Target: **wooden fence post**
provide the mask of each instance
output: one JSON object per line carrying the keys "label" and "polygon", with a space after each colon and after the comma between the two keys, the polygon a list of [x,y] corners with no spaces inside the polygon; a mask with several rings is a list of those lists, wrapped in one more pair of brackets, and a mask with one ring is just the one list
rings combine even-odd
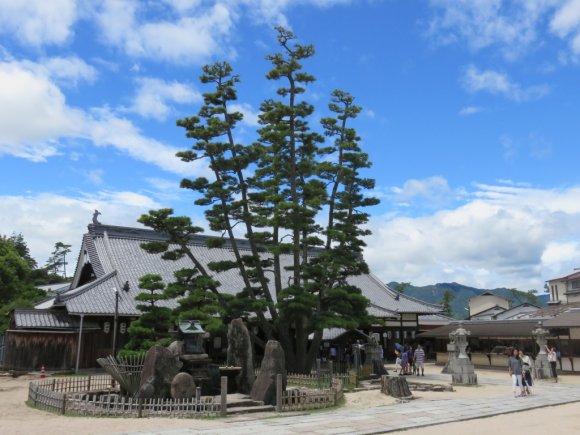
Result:
{"label": "wooden fence post", "polygon": [[138,411],[138,418],[142,418],[142,409],[143,407],[142,402],[143,400],[140,396],[138,399],[137,397]]}
{"label": "wooden fence post", "polygon": [[200,403],[201,393],[201,389],[200,387],[196,387],[195,394],[196,403],[199,405]]}
{"label": "wooden fence post", "polygon": [[67,393],[63,394],[62,403],[62,407],[61,414],[64,415],[65,415],[66,411]]}
{"label": "wooden fence post", "polygon": [[222,376],[221,379],[221,416],[224,417],[227,415],[227,396],[228,380],[227,376]]}
{"label": "wooden fence post", "polygon": [[333,362],[331,359],[328,363],[329,371],[329,386],[332,387],[333,373]]}
{"label": "wooden fence post", "polygon": [[90,391],[91,389],[91,375],[88,375],[87,387],[87,391]]}
{"label": "wooden fence post", "polygon": [[283,404],[282,401],[283,379],[283,378],[282,374],[277,374],[276,379],[276,411],[281,413]]}

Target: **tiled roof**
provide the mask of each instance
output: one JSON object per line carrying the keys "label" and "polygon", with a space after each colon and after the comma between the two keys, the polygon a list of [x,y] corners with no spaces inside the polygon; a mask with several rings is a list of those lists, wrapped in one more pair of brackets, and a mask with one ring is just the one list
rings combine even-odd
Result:
{"label": "tiled roof", "polygon": [[[368,339],[368,336],[362,332],[358,330],[349,330],[342,328],[324,328],[323,333],[322,340],[325,341],[334,340],[347,333],[353,331],[351,332],[357,333],[363,338]],[[308,338],[312,340],[315,334],[311,333]]]}
{"label": "tiled roof", "polygon": [[534,312],[540,309],[540,307],[534,305],[529,303],[523,303],[513,307],[500,313],[494,315],[493,318],[497,320],[505,320],[524,317],[529,313]]}
{"label": "tiled roof", "polygon": [[580,327],[580,308],[572,308],[565,312],[560,314],[554,318],[546,321],[542,324],[547,327],[557,328],[576,327]]}
{"label": "tiled roof", "polygon": [[[531,337],[532,330],[537,329],[537,320],[528,319],[530,320],[506,320],[502,321],[498,320],[464,321],[462,326],[471,333],[471,337]],[[456,330],[459,326],[459,322],[452,322],[450,324],[436,328],[430,331],[418,334],[418,337],[448,338],[450,332]]]}
{"label": "tiled roof", "polygon": [[580,308],[580,302],[576,302],[574,303],[564,304],[552,305],[527,313],[523,314],[521,318],[528,318],[532,319],[536,318],[539,319],[548,318],[552,318],[573,308]]}
{"label": "tiled roof", "polygon": [[[72,316],[63,311],[51,310],[41,310],[36,309],[32,310],[14,310],[13,316],[16,329],[45,329],[78,330],[80,323],[80,317]],[[85,319],[83,322],[83,329],[101,329],[96,322]]]}
{"label": "tiled roof", "polygon": [[[163,235],[150,230],[101,225],[89,225],[89,233],[84,238],[84,246],[89,255],[97,280],[76,289],[72,289],[62,295],[61,299],[71,313],[114,313],[115,295],[114,288],[119,289],[119,315],[139,315],[134,298],[141,291],[138,287],[139,278],[146,274],[159,274],[165,282],[172,282],[174,278],[174,271],[184,268],[191,268],[192,264],[188,258],[172,261],[162,260],[158,254],[149,254],[140,247],[141,243],[156,240],[167,240]],[[399,313],[435,313],[441,311],[441,306],[424,302],[396,292],[388,287],[374,276],[370,274],[350,277],[348,283],[357,286],[372,303],[370,314],[380,317],[392,317]],[[195,236],[190,245],[192,252],[204,266],[213,261],[233,260],[233,253],[227,241],[223,248],[208,249],[206,245],[207,236]],[[230,294],[237,294],[243,287],[243,281],[237,270],[233,269],[219,273],[210,272],[220,283],[220,291]],[[291,265],[291,255],[285,255],[281,257],[283,275],[282,282],[287,282],[292,273],[284,268]],[[248,248],[247,241],[240,240],[240,247],[243,251]],[[129,282],[129,292],[120,291],[125,282]],[[175,306],[175,301],[166,301],[167,306]]]}
{"label": "tiled roof", "polygon": [[455,319],[442,314],[422,314],[424,315],[419,315],[419,323],[438,322],[450,322],[455,321]]}

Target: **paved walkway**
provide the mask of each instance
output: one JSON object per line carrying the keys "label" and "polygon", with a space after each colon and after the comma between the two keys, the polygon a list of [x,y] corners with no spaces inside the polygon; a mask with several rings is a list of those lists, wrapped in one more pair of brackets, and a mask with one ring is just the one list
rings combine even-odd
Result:
{"label": "paved walkway", "polygon": [[[258,419],[249,416],[228,420],[199,420],[191,423],[192,428],[165,430],[150,432],[140,432],[141,435],[175,435],[188,434],[223,435],[232,434],[236,435],[297,434],[371,434],[386,433],[404,429],[454,422],[534,409],[580,401],[580,389],[579,385],[563,384],[553,384],[549,382],[538,382],[533,396],[517,398],[504,395],[493,397],[471,398],[428,401],[419,400],[397,405],[358,409],[337,409],[332,411]],[[509,386],[505,391],[509,395]]]}

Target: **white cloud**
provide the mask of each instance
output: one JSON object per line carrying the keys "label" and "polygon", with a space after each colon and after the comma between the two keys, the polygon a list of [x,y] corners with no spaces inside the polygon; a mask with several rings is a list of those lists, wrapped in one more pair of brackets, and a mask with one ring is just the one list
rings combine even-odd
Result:
{"label": "white cloud", "polygon": [[485,110],[483,107],[475,106],[466,106],[459,110],[458,115],[465,116],[473,115],[481,112]]}
{"label": "white cloud", "polygon": [[309,5],[321,8],[326,8],[334,6],[352,3],[352,0],[230,0],[226,2],[231,5],[241,4],[245,5],[248,11],[255,20],[262,22],[270,26],[281,25],[288,26],[288,21],[285,15],[286,10],[292,7],[303,5]]}
{"label": "white cloud", "polygon": [[497,95],[502,95],[517,102],[522,102],[541,98],[550,92],[550,88],[546,85],[536,85],[523,88],[519,83],[511,81],[506,74],[491,70],[480,70],[471,64],[466,70],[462,80],[464,87],[471,93],[486,92]]}
{"label": "white cloud", "polygon": [[74,139],[86,140],[98,146],[110,146],[122,151],[134,158],[160,167],[168,171],[184,175],[198,174],[206,170],[202,162],[186,163],[175,157],[176,149],[146,136],[129,120],[118,116],[106,109],[94,109],[89,112],[67,105],[65,97],[58,87],[50,80],[44,69],[35,64],[31,67],[32,63],[0,62],[0,109],[4,115],[0,119],[0,154],[12,155],[38,162],[57,154],[67,140]]}
{"label": "white cloud", "polygon": [[290,8],[303,5],[323,8],[352,3],[352,0],[211,0],[207,1],[195,0],[163,0],[166,9],[159,13],[163,5],[156,4],[156,10],[153,15],[147,7],[147,3],[134,0],[128,0],[121,2],[114,0],[104,0],[95,10],[93,15],[101,30],[103,41],[124,51],[133,57],[167,61],[179,64],[202,63],[215,56],[236,56],[231,41],[237,25],[243,17],[249,17],[254,21],[271,27],[275,25],[289,25],[285,14]]}
{"label": "white cloud", "polygon": [[0,63],[0,108],[2,112],[0,119],[0,155],[7,154],[28,159],[34,161],[42,161],[58,152],[58,140],[62,137],[78,136],[81,132],[85,119],[82,111],[70,107],[66,104],[65,97],[57,86],[45,75],[36,70],[28,69],[22,64],[15,62]]}
{"label": "white cloud", "polygon": [[580,54],[580,0],[567,0],[556,12],[550,23],[550,27],[553,32],[562,38],[571,37],[570,45],[573,53],[577,55]]}
{"label": "white cloud", "polygon": [[393,200],[400,205],[407,205],[413,201],[419,200],[431,206],[441,207],[457,197],[457,193],[452,190],[444,177],[438,176],[434,176],[423,179],[409,179],[400,187],[396,186],[390,188],[390,192],[389,199]]}
{"label": "white cloud", "polygon": [[98,74],[96,69],[81,59],[75,56],[70,57],[55,57],[44,59],[40,63],[46,68],[50,77],[57,79],[64,84],[76,84],[81,81],[85,81],[91,83],[95,81]]}
{"label": "white cloud", "polygon": [[538,27],[542,24],[546,14],[551,12],[558,1],[550,0],[431,0],[431,4],[435,11],[435,15],[429,24],[429,35],[441,44],[464,42],[471,49],[475,51],[489,47],[497,47],[506,58],[511,59],[516,58],[526,51],[537,41],[539,31]]}
{"label": "white cloud", "polygon": [[91,182],[96,185],[99,185],[103,183],[103,179],[104,171],[101,169],[94,169],[86,172],[86,176],[89,180]]}
{"label": "white cloud", "polygon": [[139,13],[144,4],[134,1],[121,2],[109,0],[103,2],[96,14],[96,20],[102,31],[105,42],[122,49],[131,56],[149,58],[184,64],[203,62],[211,56],[227,52],[224,48],[234,25],[232,11],[222,3],[217,2],[210,7],[196,8],[196,2],[174,2],[175,10],[178,14],[170,19],[160,20],[147,20]]}
{"label": "white cloud", "polygon": [[77,18],[77,0],[24,0],[20,1],[10,0],[0,0],[0,32],[16,37],[23,44],[37,47],[55,44],[62,44],[68,41],[72,34],[72,26]]}
{"label": "white cloud", "polygon": [[167,171],[183,175],[199,174],[205,172],[204,163],[200,161],[189,163],[182,162],[175,155],[178,150],[168,146],[154,139],[144,136],[139,129],[129,120],[118,116],[105,109],[94,110],[94,118],[90,120],[87,126],[89,133],[89,138],[95,145],[100,147],[111,146],[129,155],[135,159],[155,165]]}
{"label": "white cloud", "polygon": [[139,87],[136,95],[130,110],[146,118],[152,118],[163,122],[173,110],[169,103],[176,103],[181,104],[199,102],[202,98],[200,93],[187,84],[181,83],[175,81],[169,82],[154,78],[140,78],[137,81]]}
{"label": "white cloud", "polygon": [[249,126],[258,126],[259,117],[258,119],[259,112],[254,110],[250,104],[246,103],[233,103],[235,104],[230,104],[228,109],[230,113],[235,111],[242,113],[243,119],[241,122]]}
{"label": "white cloud", "polygon": [[542,288],[544,280],[569,270],[572,263],[580,261],[576,248],[570,249],[570,243],[577,245],[580,238],[580,230],[577,225],[580,214],[580,187],[560,189],[540,189],[506,186],[477,185],[469,201],[454,209],[440,210],[428,216],[414,217],[398,217],[386,219],[372,218],[370,225],[374,235],[368,238],[365,256],[371,267],[384,281],[409,281],[419,284],[454,281],[489,288],[499,286],[516,287],[521,289]]}
{"label": "white cloud", "polygon": [[88,194],[71,197],[49,193],[43,193],[27,196],[0,196],[0,227],[5,234],[22,233],[33,255],[40,265],[43,265],[53,249],[56,242],[61,241],[72,245],[72,251],[67,270],[72,270],[80,246],[81,236],[86,230],[86,225],[90,223],[92,215],[94,209],[98,209],[102,214],[99,219],[104,224],[135,226],[141,226],[136,221],[139,216],[150,209],[161,207],[156,201],[144,195],[134,192],[110,192],[104,191],[93,194]]}
{"label": "white cloud", "polygon": [[546,33],[550,32],[569,43],[573,55],[580,55],[580,0],[430,0],[435,14],[428,25],[428,36],[443,45],[462,42],[475,51],[490,47],[499,49],[505,58],[512,60],[530,50],[543,44]]}

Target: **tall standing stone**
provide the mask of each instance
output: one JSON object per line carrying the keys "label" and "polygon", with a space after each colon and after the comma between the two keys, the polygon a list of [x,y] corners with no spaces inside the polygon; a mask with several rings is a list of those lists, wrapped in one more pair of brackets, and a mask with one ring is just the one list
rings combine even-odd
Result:
{"label": "tall standing stone", "polygon": [[228,336],[227,365],[241,367],[241,370],[235,379],[238,393],[249,394],[251,390],[255,380],[253,359],[252,344],[249,332],[242,319],[233,319],[228,328]]}
{"label": "tall standing stone", "polygon": [[277,374],[282,374],[283,378],[283,390],[286,386],[287,374],[285,364],[285,354],[279,342],[274,340],[269,340],[266,345],[264,356],[261,364],[260,371],[252,387],[250,395],[253,400],[262,401],[268,405],[276,405],[276,380]]}
{"label": "tall standing stone", "polygon": [[144,398],[158,397],[163,398],[169,398],[171,394],[171,384],[174,378],[182,366],[181,362],[173,353],[163,346],[153,346],[147,352],[145,357],[140,387],[139,393],[139,397]]}

